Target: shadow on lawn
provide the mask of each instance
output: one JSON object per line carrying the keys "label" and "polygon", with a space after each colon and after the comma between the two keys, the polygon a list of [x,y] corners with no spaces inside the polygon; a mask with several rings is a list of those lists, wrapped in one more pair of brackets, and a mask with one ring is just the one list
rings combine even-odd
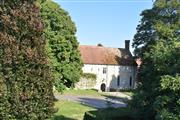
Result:
{"label": "shadow on lawn", "polygon": [[[107,99],[103,99],[91,98],[87,98],[81,97],[78,99],[78,103],[79,102],[84,105],[90,106],[94,108],[101,109],[101,108],[114,107],[115,108],[120,107],[124,107],[127,105],[125,103],[118,100],[118,102],[115,102],[117,101],[110,99],[112,100],[108,101]],[[111,105],[109,106],[108,107],[108,102],[110,102]]]}
{"label": "shadow on lawn", "polygon": [[[126,104],[128,100],[129,99],[121,97],[106,95],[101,95],[104,97],[91,97],[79,96],[75,96],[69,95],[71,96],[65,96],[64,95],[63,100],[67,100],[74,101],[78,102],[83,105],[93,107],[91,108],[101,109],[99,108],[115,107],[115,108],[122,107],[126,107]],[[59,97],[61,96],[57,96],[56,95],[57,99],[63,99]]]}
{"label": "shadow on lawn", "polygon": [[55,115],[53,119],[51,120],[77,120],[75,119],[69,118],[62,115],[58,116]]}
{"label": "shadow on lawn", "polygon": [[101,95],[107,98],[105,99],[109,99],[114,100],[114,99],[120,101],[125,102],[123,103],[128,103],[128,102],[130,99],[126,97],[122,97],[110,95]]}

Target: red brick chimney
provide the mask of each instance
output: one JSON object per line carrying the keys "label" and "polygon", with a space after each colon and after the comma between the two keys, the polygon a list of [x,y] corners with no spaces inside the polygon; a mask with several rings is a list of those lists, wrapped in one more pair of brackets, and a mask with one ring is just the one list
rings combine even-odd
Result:
{"label": "red brick chimney", "polygon": [[130,43],[130,40],[125,40],[125,49],[128,50],[129,50],[129,49],[130,45],[129,47]]}

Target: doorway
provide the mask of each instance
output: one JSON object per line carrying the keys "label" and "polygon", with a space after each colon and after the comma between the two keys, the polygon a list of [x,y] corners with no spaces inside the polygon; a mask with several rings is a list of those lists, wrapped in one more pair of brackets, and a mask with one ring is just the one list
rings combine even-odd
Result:
{"label": "doorway", "polygon": [[101,91],[104,92],[105,92],[106,88],[106,87],[105,83],[102,83],[101,86]]}

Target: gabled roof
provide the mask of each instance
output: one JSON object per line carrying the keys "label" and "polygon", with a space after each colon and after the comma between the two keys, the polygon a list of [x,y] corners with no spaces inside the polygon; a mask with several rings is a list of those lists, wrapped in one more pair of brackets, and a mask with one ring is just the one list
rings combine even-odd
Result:
{"label": "gabled roof", "polygon": [[94,46],[84,45],[80,45],[80,49],[82,60],[83,58],[83,63],[86,64],[92,64],[109,65],[134,65],[134,61],[132,55],[129,50],[128,50],[121,48],[113,48],[101,46]]}

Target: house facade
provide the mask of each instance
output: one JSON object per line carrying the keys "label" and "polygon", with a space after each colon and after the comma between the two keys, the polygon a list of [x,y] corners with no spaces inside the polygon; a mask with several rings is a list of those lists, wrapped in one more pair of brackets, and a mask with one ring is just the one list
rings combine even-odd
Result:
{"label": "house facade", "polygon": [[135,86],[135,82],[136,68],[132,55],[129,50],[129,45],[130,41],[129,40],[125,40],[125,48],[113,48],[101,46],[96,46],[82,45],[80,46],[80,50],[82,58],[84,65],[83,69],[82,67],[83,73],[92,73],[97,75],[95,76],[97,76],[95,85],[92,87],[95,89],[103,91],[112,91],[120,89],[133,89]]}

